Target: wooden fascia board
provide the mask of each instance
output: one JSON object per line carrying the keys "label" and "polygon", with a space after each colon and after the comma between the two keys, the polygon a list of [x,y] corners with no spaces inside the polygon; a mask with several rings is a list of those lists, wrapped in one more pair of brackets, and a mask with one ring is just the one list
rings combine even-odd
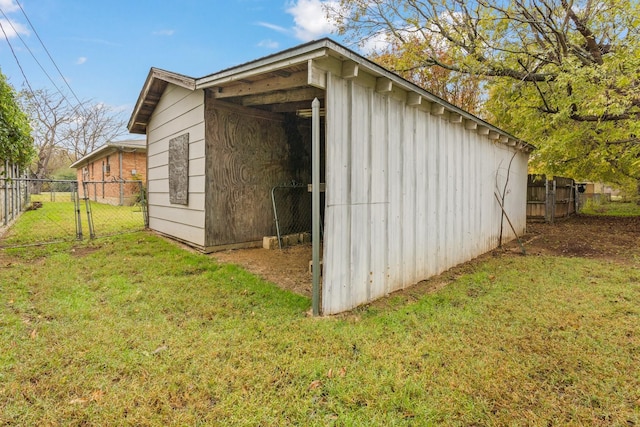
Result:
{"label": "wooden fascia board", "polygon": [[203,89],[230,83],[249,78],[257,75],[275,71],[308,62],[310,60],[327,57],[327,49],[317,49],[315,50],[297,53],[287,51],[288,55],[277,55],[226,70],[197,80],[196,85],[196,89]]}
{"label": "wooden fascia board", "polygon": [[289,77],[284,77],[278,76],[266,79],[259,80],[252,83],[234,83],[228,86],[219,87],[218,90],[213,90],[214,97],[220,99],[238,96],[244,96],[285,89],[301,87],[307,85],[307,71],[302,71],[291,74]]}
{"label": "wooden fascia board", "polygon": [[[360,72],[367,72],[377,78],[385,77],[391,80],[394,86],[401,88],[409,93],[415,92],[423,98],[422,104],[428,103],[432,103],[432,108],[436,105],[442,106],[445,110],[459,115],[464,119],[477,123],[477,127],[483,127],[489,130],[512,139],[518,139],[508,133],[464,110],[463,110],[428,92],[416,85],[400,77],[356,53],[330,40],[325,40],[330,55],[338,58],[343,61],[351,61],[357,63]],[[413,94],[411,97],[407,96],[407,99],[417,100]],[[436,107],[432,111],[438,113],[441,109]],[[535,148],[526,142],[527,146]]]}
{"label": "wooden fascia board", "polygon": [[150,99],[150,93],[154,83],[158,80],[169,83],[191,90],[195,90],[195,79],[190,77],[155,68],[151,68],[138,98],[127,126],[128,129],[131,133],[146,134],[146,122],[148,118],[144,120],[144,125],[138,119],[143,111],[150,111],[149,116],[153,111],[160,97],[154,97]]}
{"label": "wooden fascia board", "polygon": [[242,106],[251,106],[281,103],[285,103],[302,101],[312,99],[315,97],[323,97],[324,91],[320,89],[312,87],[306,87],[306,88],[291,90],[286,90],[257,95],[250,95],[242,98]]}

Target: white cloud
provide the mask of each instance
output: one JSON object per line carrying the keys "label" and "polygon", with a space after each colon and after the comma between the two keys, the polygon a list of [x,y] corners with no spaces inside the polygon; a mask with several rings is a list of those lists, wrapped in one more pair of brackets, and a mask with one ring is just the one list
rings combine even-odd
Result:
{"label": "white cloud", "polygon": [[12,20],[0,19],[0,24],[5,33],[8,38],[14,38],[20,35],[29,35],[30,33],[28,29],[23,25],[17,22]]}
{"label": "white cloud", "polygon": [[286,28],[273,24],[265,22],[258,22],[255,24],[281,33],[286,34],[290,33],[290,30]]}
{"label": "white cloud", "polygon": [[336,26],[327,18],[327,14],[323,6],[328,5],[335,7],[339,4],[335,1],[309,0],[297,0],[290,4],[286,12],[293,16],[295,25],[293,29],[296,37],[301,40],[308,41],[318,38],[332,32]]}
{"label": "white cloud", "polygon": [[366,55],[383,52],[389,49],[390,45],[389,35],[386,33],[378,33],[368,38],[361,44],[361,48],[362,52]]}
{"label": "white cloud", "polygon": [[154,30],[153,35],[160,36],[172,36],[175,32],[175,30],[171,29],[162,29],[164,30],[155,31]]}
{"label": "white cloud", "polygon": [[263,40],[258,43],[258,47],[264,47],[270,49],[276,49],[279,47],[279,43],[270,39],[267,39]]}
{"label": "white cloud", "polygon": [[81,65],[85,63],[86,62],[88,58],[83,56],[84,57],[80,57],[76,60],[76,64],[78,65]]}
{"label": "white cloud", "polygon": [[0,0],[0,9],[5,13],[10,13],[19,10],[19,8],[17,4],[16,4],[14,0]]}

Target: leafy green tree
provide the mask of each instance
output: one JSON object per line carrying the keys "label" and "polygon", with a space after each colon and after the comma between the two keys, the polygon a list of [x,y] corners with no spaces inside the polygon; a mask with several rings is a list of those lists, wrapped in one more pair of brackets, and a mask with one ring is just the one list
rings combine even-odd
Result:
{"label": "leafy green tree", "polygon": [[419,59],[410,68],[438,68],[450,71],[455,75],[479,76],[487,82],[485,115],[497,124],[539,147],[532,159],[532,165],[542,172],[570,174],[578,178],[597,179],[623,184],[640,182],[640,33],[640,4],[635,0],[478,0],[471,2],[460,0],[341,0],[338,5],[328,7],[329,16],[338,24],[339,31],[364,45],[371,40],[385,40],[396,50],[400,71],[408,53]]}
{"label": "leafy green tree", "polygon": [[23,168],[28,166],[35,154],[28,117],[20,108],[16,98],[16,93],[12,87],[7,81],[6,77],[0,71],[0,160],[14,163]]}

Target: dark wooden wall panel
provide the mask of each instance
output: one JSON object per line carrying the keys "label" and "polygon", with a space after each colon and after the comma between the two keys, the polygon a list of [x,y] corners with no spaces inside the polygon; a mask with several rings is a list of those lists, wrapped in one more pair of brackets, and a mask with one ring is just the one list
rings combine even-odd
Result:
{"label": "dark wooden wall panel", "polygon": [[[275,234],[270,192],[273,186],[288,181],[310,182],[310,135],[306,135],[304,119],[253,109],[217,101],[209,93],[206,97],[205,118],[206,157],[207,161],[206,246],[226,245],[261,240],[263,236]],[[295,126],[290,125],[292,120],[299,123]]]}

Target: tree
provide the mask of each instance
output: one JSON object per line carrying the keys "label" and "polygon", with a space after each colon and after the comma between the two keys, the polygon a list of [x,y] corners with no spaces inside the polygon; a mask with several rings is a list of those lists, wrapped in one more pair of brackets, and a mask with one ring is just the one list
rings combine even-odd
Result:
{"label": "tree", "polygon": [[[482,105],[482,79],[476,75],[458,73],[439,67],[422,67],[422,51],[423,39],[415,35],[405,37],[404,43],[394,39],[389,40],[388,48],[380,52],[373,52],[370,59],[395,72],[404,78],[413,82],[432,93],[459,107],[475,114],[480,114]],[[440,61],[447,61],[448,51],[443,50],[434,52],[438,57]]]}
{"label": "tree", "polygon": [[607,180],[620,183],[640,180],[640,145],[638,123],[640,111],[640,6],[636,0],[509,0],[493,2],[482,0],[471,2],[460,0],[341,0],[339,7],[329,7],[328,12],[343,34],[363,43],[372,38],[386,37],[403,49],[416,49],[415,40],[420,41],[418,67],[448,70],[455,74],[476,76],[487,80],[487,111],[498,125],[519,135],[541,148],[533,157],[533,164],[547,172],[584,174],[586,178]]}
{"label": "tree", "polygon": [[125,133],[124,120],[110,108],[103,104],[92,104],[88,101],[72,107],[62,94],[45,90],[27,91],[21,92],[20,99],[31,120],[37,154],[37,159],[32,167],[32,171],[35,178],[42,179],[48,177],[52,171],[52,167],[57,168],[59,164],[52,165],[51,162],[62,155],[66,155],[70,163],[87,154],[103,144]]}
{"label": "tree", "polygon": [[21,109],[17,101],[15,92],[11,85],[7,82],[6,77],[0,71],[0,160],[17,164],[20,167],[26,167],[31,161],[35,153],[33,147],[33,141],[31,137],[31,130],[27,116]]}

